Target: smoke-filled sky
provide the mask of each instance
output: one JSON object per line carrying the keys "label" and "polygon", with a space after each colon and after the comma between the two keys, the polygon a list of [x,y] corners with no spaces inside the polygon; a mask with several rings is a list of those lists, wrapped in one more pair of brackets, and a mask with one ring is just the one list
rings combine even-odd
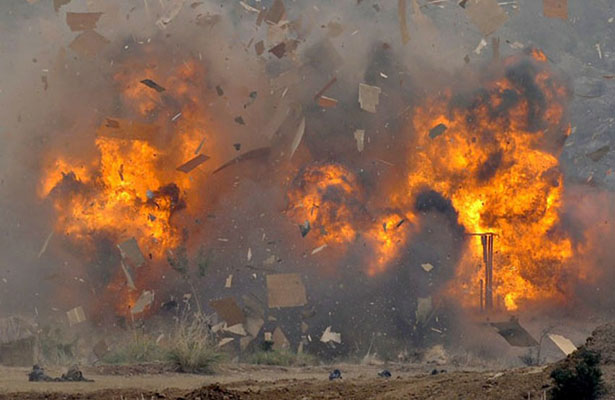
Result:
{"label": "smoke-filled sky", "polygon": [[[445,124],[455,124],[455,110],[469,110],[493,99],[510,101],[513,120],[516,98],[502,96],[494,82],[510,82],[513,92],[563,107],[558,119],[535,110],[544,126],[517,125],[488,143],[492,130],[477,127],[478,143],[486,149],[503,148],[515,157],[493,150],[481,164],[483,181],[502,171],[512,171],[521,143],[513,149],[500,144],[519,132],[542,132],[544,140],[526,147],[539,150],[545,197],[534,209],[557,202],[557,208],[538,217],[524,215],[526,226],[535,223],[548,229],[523,231],[541,236],[561,255],[559,264],[540,256],[542,275],[502,257],[498,262],[523,271],[514,275],[535,283],[534,294],[546,283],[581,309],[606,310],[613,305],[602,295],[612,288],[608,250],[613,210],[609,209],[613,179],[609,169],[611,125],[607,111],[613,48],[604,32],[611,32],[613,7],[605,1],[569,5],[569,21],[543,17],[539,1],[502,2],[508,20],[484,41],[482,31],[456,2],[405,1],[409,41],[402,40],[398,1],[284,1],[285,15],[277,21],[266,20],[274,1],[215,1],[145,0],[100,2],[73,0],[55,9],[52,0],[13,1],[0,4],[0,314],[39,313],[49,318],[81,304],[100,321],[119,311],[114,299],[126,295],[117,243],[136,236],[151,272],[135,272],[138,290],[154,289],[161,294],[157,302],[190,290],[171,266],[186,248],[189,271],[204,299],[255,292],[263,298],[264,275],[273,272],[302,272],[310,302],[325,316],[316,325],[330,325],[332,312],[339,324],[376,326],[369,313],[385,318],[392,333],[407,331],[415,318],[417,299],[446,293],[463,297],[476,292],[476,287],[446,288],[455,276],[473,281],[476,271],[458,269],[471,251],[463,233],[477,226],[502,227],[508,215],[494,215],[489,225],[475,223],[461,207],[464,191],[456,187],[473,168],[450,168],[450,184],[444,184],[437,154],[453,154],[460,146],[427,147],[447,132],[434,133],[425,146],[416,125],[438,126],[430,102],[443,101],[450,114]],[[130,120],[156,129],[147,146],[119,145],[100,131]],[[122,208],[111,209],[107,188],[133,182],[134,215]],[[381,89],[375,114],[361,109],[358,101],[360,83]],[[546,71],[562,90],[552,99],[541,85],[538,98],[527,83]],[[94,28],[69,29],[68,13],[101,12]],[[186,175],[175,168],[199,153],[210,158]],[[547,58],[537,66],[526,53],[533,48],[541,49]],[[433,180],[435,192],[410,193],[408,188],[424,190],[423,180]],[[320,104],[316,94],[335,78],[324,94],[334,106]],[[373,308],[360,318],[343,304]],[[214,174],[215,169],[242,154],[244,159]],[[519,188],[532,187],[535,178],[524,174]],[[303,238],[298,225],[310,220],[311,231]],[[165,89],[160,91],[139,82],[149,78]],[[521,61],[493,61],[497,37],[499,60],[521,57]],[[498,124],[499,113],[510,108],[494,106],[491,115]],[[82,208],[91,216],[87,223],[74,214]],[[588,101],[605,115],[588,115]],[[73,41],[79,36],[88,42],[85,50]],[[223,288],[229,273],[234,275],[232,288]],[[513,284],[500,281],[503,297]],[[602,157],[585,155],[601,148],[606,149]],[[297,197],[314,199],[311,209]],[[429,275],[422,265],[427,263],[437,268]],[[283,43],[283,54],[279,58],[274,47]],[[536,296],[522,292],[519,301]],[[364,144],[359,152],[357,132]],[[580,265],[578,253],[589,265]],[[466,115],[487,115],[475,110]]]}

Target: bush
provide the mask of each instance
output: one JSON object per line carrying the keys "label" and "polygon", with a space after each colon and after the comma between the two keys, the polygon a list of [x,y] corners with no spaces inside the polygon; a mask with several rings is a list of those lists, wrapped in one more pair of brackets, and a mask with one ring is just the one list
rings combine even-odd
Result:
{"label": "bush", "polygon": [[142,334],[136,334],[132,340],[124,342],[124,344],[114,349],[103,356],[101,361],[110,364],[128,364],[154,362],[164,361],[165,357],[165,351],[156,342],[152,337]]}
{"label": "bush", "polygon": [[604,392],[604,388],[602,378],[602,372],[599,366],[600,358],[600,354],[583,348],[578,351],[563,365],[559,366],[552,371],[551,377],[554,381],[555,386],[552,392],[554,400],[590,400],[597,399],[599,395]]}
{"label": "bush", "polygon": [[313,356],[305,353],[297,354],[287,350],[273,350],[269,351],[259,350],[247,356],[245,361],[252,364],[263,365],[290,366],[300,366],[313,365],[317,364],[316,358]]}
{"label": "bush", "polygon": [[179,372],[196,373],[212,373],[214,366],[222,360],[223,356],[217,351],[207,323],[202,317],[196,316],[190,322],[185,318],[179,321],[175,333],[171,339],[167,352],[167,359]]}

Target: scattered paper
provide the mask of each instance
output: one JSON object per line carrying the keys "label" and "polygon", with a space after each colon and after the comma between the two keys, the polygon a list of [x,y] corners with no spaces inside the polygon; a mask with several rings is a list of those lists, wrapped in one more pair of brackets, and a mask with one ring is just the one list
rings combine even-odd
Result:
{"label": "scattered paper", "polygon": [[245,329],[244,328],[243,324],[236,324],[231,326],[223,328],[223,331],[231,333],[242,336],[246,336],[247,334]]}
{"label": "scattered paper", "polygon": [[219,342],[217,346],[220,347],[222,347],[230,343],[234,340],[234,338],[230,338],[226,337],[228,338],[222,338]]}
{"label": "scattered paper", "polygon": [[284,274],[269,274],[266,278],[268,297],[268,308],[296,307],[304,305],[307,303],[306,292],[305,286],[303,284],[301,277],[298,273],[288,273]]}
{"label": "scattered paper", "polygon": [[246,321],[246,330],[250,336],[255,337],[257,337],[261,329],[264,324],[264,320],[261,318],[254,318],[248,317]]}
{"label": "scattered paper", "polygon": [[250,262],[252,258],[252,255],[251,248],[248,249],[247,257],[247,261]]}
{"label": "scattered paper", "polygon": [[358,152],[362,152],[364,149],[364,142],[365,130],[355,130],[354,134],[354,138],[356,142]]}
{"label": "scattered paper", "polygon": [[359,87],[359,102],[362,109],[371,113],[376,113],[376,107],[379,102],[379,96],[381,92],[380,88],[375,86],[371,86],[360,82]]}
{"label": "scattered paper", "polygon": [[332,342],[336,343],[341,344],[341,333],[333,332],[331,330],[331,326],[328,326],[323,333],[320,339],[321,342],[326,343]]}

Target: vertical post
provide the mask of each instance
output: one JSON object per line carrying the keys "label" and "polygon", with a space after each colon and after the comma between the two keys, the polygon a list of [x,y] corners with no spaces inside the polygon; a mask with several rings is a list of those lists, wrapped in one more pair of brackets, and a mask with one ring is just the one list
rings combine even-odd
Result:
{"label": "vertical post", "polygon": [[480,309],[481,313],[484,309],[483,298],[483,280],[481,279],[479,280],[480,288],[480,300],[479,298]]}
{"label": "vertical post", "polygon": [[493,309],[493,236],[495,236],[491,233],[487,233],[485,234],[481,234],[481,242],[483,249],[483,258],[485,265],[485,298],[484,300],[485,310],[489,311]]}

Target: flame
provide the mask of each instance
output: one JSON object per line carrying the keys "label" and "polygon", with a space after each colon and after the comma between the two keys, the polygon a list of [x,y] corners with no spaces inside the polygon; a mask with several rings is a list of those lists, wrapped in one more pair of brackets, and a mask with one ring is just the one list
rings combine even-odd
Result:
{"label": "flame", "polygon": [[[119,122],[133,124],[131,120],[108,118],[98,132],[95,142],[97,153],[93,161],[69,159],[63,155],[49,154],[47,167],[43,171],[38,192],[40,197],[51,199],[57,213],[56,230],[81,243],[90,243],[93,233],[102,232],[111,236],[117,243],[134,236],[141,250],[156,267],[142,268],[134,272],[136,290],[127,287],[124,274],[118,265],[106,289],[118,314],[125,315],[142,290],[148,289],[161,274],[159,268],[166,268],[165,255],[167,250],[180,246],[182,238],[180,229],[173,224],[173,214],[186,206],[184,195],[195,187],[203,185],[203,175],[196,170],[188,174],[175,170],[178,166],[213,146],[202,88],[204,70],[197,62],[187,61],[164,74],[157,69],[127,65],[114,77],[126,115],[138,116],[128,137],[103,134],[103,129]],[[162,94],[140,83],[145,77],[155,81],[166,89]]]}
{"label": "flame", "polygon": [[[451,201],[458,214],[458,221],[469,232],[492,232],[496,234],[494,264],[494,296],[502,299],[507,310],[514,310],[531,300],[562,299],[562,293],[558,281],[572,255],[571,240],[557,232],[562,199],[563,183],[556,156],[541,148],[541,141],[554,129],[562,130],[566,89],[558,83],[544,63],[546,57],[536,50],[532,60],[513,58],[505,60],[506,74],[503,78],[487,83],[482,91],[461,101],[449,92],[430,100],[416,111],[412,125],[417,136],[408,175],[408,187],[411,198],[426,188],[433,189]],[[476,266],[482,258],[482,247],[479,239],[469,241],[470,250],[461,260],[453,290],[468,304],[478,304],[478,282],[484,271]],[[433,131],[441,123],[439,131]]]}

